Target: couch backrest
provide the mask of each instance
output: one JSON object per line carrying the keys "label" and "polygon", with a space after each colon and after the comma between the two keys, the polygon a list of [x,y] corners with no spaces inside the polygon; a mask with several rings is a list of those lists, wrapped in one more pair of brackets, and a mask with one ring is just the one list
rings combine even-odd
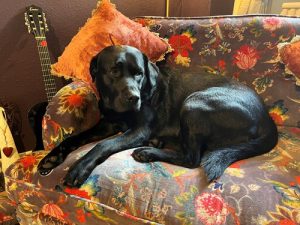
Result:
{"label": "couch backrest", "polygon": [[215,75],[221,75],[231,77],[245,83],[257,91],[262,97],[269,108],[270,114],[278,125],[297,126],[300,128],[300,87],[295,84],[294,77],[285,73],[285,66],[279,61],[277,44],[291,41],[296,35],[300,35],[300,18],[295,18],[279,16],[252,15],[250,16],[236,16],[193,18],[168,18],[150,17],[136,18],[135,20],[148,27],[153,31],[159,33],[161,37],[168,39],[169,43],[174,51],[168,54],[161,65],[171,69],[176,68],[183,70],[189,67],[195,67]]}

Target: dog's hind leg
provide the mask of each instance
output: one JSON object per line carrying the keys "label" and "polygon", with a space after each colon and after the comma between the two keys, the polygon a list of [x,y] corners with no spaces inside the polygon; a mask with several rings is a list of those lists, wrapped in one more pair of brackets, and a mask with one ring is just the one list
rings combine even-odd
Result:
{"label": "dog's hind leg", "polygon": [[227,167],[233,163],[239,160],[245,159],[269,152],[273,148],[274,148],[277,142],[277,130],[274,123],[270,122],[268,126],[266,125],[260,132],[258,137],[248,140],[248,142],[245,142],[234,144],[228,146],[220,147],[205,152],[201,160],[201,165],[204,169],[206,173],[208,181],[211,181],[221,176]]}
{"label": "dog's hind leg", "polygon": [[180,131],[180,140],[181,146],[177,151],[173,150],[164,149],[160,149],[152,147],[141,147],[135,150],[132,155],[134,159],[140,162],[146,162],[161,161],[189,168],[196,168],[200,166],[202,152],[206,149],[205,140],[210,132],[210,127],[207,120],[203,117],[199,116],[199,112],[192,110],[187,109],[186,111],[184,108],[181,112]]}

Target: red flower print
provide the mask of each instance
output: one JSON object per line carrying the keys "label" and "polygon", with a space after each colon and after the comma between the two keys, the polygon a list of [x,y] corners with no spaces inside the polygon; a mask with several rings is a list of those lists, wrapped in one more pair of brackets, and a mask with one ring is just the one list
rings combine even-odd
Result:
{"label": "red flower print", "polygon": [[229,213],[228,206],[220,196],[216,194],[212,193],[201,193],[203,194],[197,196],[195,200],[195,204],[196,214],[199,219],[206,225],[220,225],[225,223],[226,219],[226,217]]}
{"label": "red flower print", "polygon": [[87,97],[90,96],[90,89],[83,87],[75,89],[76,90],[72,89],[72,86],[66,86],[58,92],[59,98],[59,105],[57,114],[62,114],[62,115],[66,113],[73,114],[77,117],[83,117],[83,110],[87,103],[85,100],[89,98]]}
{"label": "red flower print", "polygon": [[286,219],[288,218],[284,219],[283,219],[279,221],[279,225],[297,225],[295,222],[290,219]]}
{"label": "red flower print", "polygon": [[82,209],[78,209],[77,211],[76,209],[76,216],[79,222],[84,223],[86,223],[86,220],[84,211]]}
{"label": "red flower print", "polygon": [[51,119],[49,115],[46,114],[43,119],[42,122],[43,129],[46,130],[48,129],[48,126],[51,126],[53,130],[55,136],[57,136],[61,128],[61,127],[58,123]]}
{"label": "red flower print", "polygon": [[282,125],[284,121],[282,115],[278,114],[275,112],[270,112],[269,114],[276,124],[281,125]]}
{"label": "red flower print", "polygon": [[275,17],[271,18],[267,18],[263,20],[263,27],[267,30],[271,32],[272,32],[281,27],[282,23],[282,21],[278,18],[274,18]]}
{"label": "red flower print", "polygon": [[145,19],[137,19],[134,21],[140,24],[144,27],[145,27],[147,23]]}
{"label": "red flower print", "polygon": [[83,198],[87,199],[91,199],[91,198],[88,193],[89,192],[87,192],[84,190],[82,190],[74,188],[66,188],[65,191],[66,193],[77,196]]}
{"label": "red flower print", "polygon": [[295,179],[298,185],[300,185],[300,176],[296,176]]}
{"label": "red flower print", "polygon": [[4,222],[9,220],[13,218],[9,216],[8,216],[3,213],[0,212],[0,222]]}
{"label": "red flower print", "polygon": [[37,160],[35,156],[34,156],[28,155],[30,156],[26,156],[20,159],[20,163],[21,163],[24,169],[30,168],[29,167],[34,165],[35,164]]}
{"label": "red flower print", "polygon": [[295,135],[300,135],[300,128],[294,127],[290,129],[292,133],[297,134]]}
{"label": "red flower print", "polygon": [[173,35],[175,36],[171,36],[169,40],[169,43],[174,50],[173,55],[174,57],[178,57],[176,56],[180,55],[183,57],[188,57],[189,55],[189,51],[191,51],[193,50],[192,46],[192,42],[190,38],[188,36],[184,35]]}
{"label": "red flower print", "polygon": [[289,111],[288,110],[284,105],[284,101],[283,100],[279,100],[272,104],[274,105],[269,109],[269,114],[274,121],[277,125],[282,125],[286,119],[287,120],[289,117],[285,114]]}
{"label": "red flower print", "polygon": [[240,166],[244,164],[245,164],[245,160],[239,160],[241,161],[237,161],[233,163],[228,167],[231,168],[236,168],[240,169]]}
{"label": "red flower print", "polygon": [[235,55],[234,56],[234,64],[236,64],[240,69],[244,70],[248,70],[252,68],[256,65],[257,61],[260,57],[258,51],[254,48],[252,46],[246,45],[242,45],[239,50],[237,50]]}
{"label": "red flower print", "polygon": [[296,176],[295,179],[295,181],[290,182],[290,186],[295,187],[296,185],[300,185],[300,176]]}
{"label": "red flower print", "polygon": [[47,204],[45,204],[42,208],[41,210],[44,215],[48,215],[52,217],[56,218],[61,221],[62,221],[66,220],[64,218],[65,216],[62,210],[58,205],[51,203]]}
{"label": "red flower print", "polygon": [[218,67],[223,70],[226,68],[226,62],[223,60],[219,60],[218,63]]}
{"label": "red flower print", "polygon": [[83,101],[83,96],[73,93],[75,94],[72,94],[67,97],[67,101],[69,104],[70,105],[76,107],[80,107],[82,105]]}

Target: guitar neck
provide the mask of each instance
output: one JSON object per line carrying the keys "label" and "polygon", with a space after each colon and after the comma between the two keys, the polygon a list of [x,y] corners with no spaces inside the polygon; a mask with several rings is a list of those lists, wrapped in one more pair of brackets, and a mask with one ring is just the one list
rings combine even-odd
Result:
{"label": "guitar neck", "polygon": [[40,61],[42,69],[43,80],[44,82],[47,99],[48,102],[50,102],[53,97],[56,93],[57,90],[55,80],[53,76],[51,74],[51,62],[49,53],[47,45],[47,42],[45,37],[38,37],[40,38],[36,38]]}

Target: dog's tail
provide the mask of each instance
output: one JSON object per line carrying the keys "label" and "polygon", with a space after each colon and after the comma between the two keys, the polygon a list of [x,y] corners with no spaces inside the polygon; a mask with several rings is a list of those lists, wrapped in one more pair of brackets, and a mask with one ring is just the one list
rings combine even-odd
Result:
{"label": "dog's tail", "polygon": [[227,167],[236,161],[244,159],[266,153],[273,149],[277,145],[278,135],[276,125],[271,121],[265,129],[262,129],[261,134],[257,139],[253,139],[246,143],[241,143],[236,145],[218,148],[211,151],[208,151],[203,154],[201,161],[201,165],[204,169],[206,173],[208,181],[211,181],[221,176]]}

